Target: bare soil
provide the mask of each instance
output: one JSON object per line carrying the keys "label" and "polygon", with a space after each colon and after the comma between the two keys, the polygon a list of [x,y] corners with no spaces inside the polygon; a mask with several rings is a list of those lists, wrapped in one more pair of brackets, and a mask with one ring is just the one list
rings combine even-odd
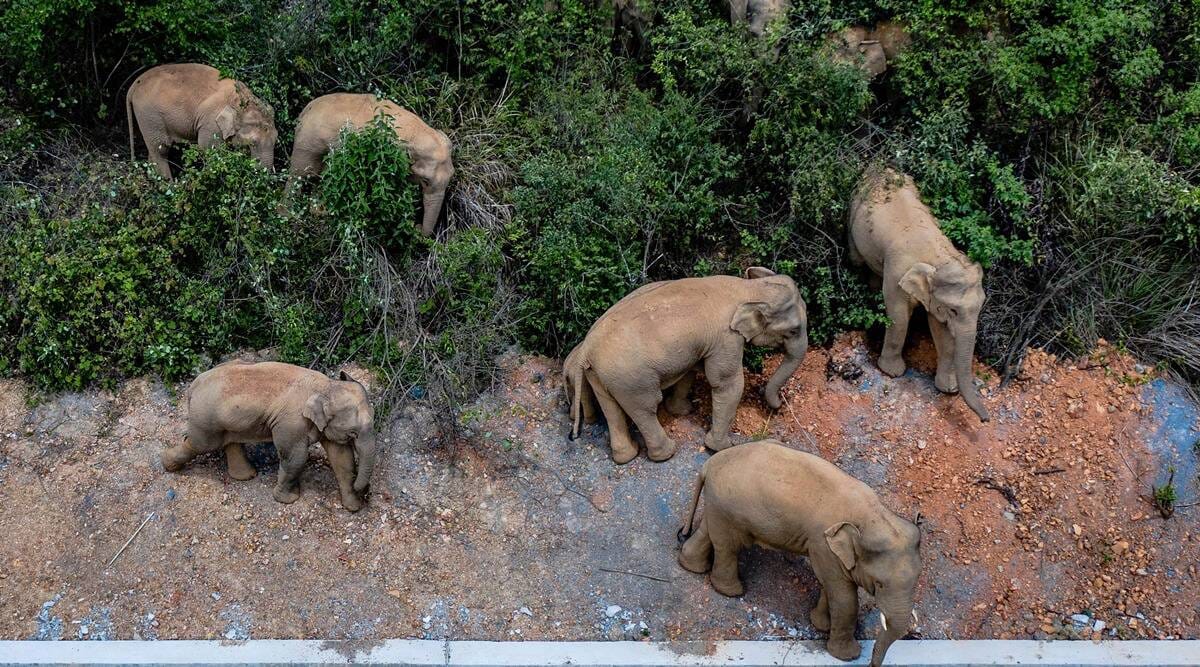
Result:
{"label": "bare soil", "polygon": [[[681,449],[669,462],[611,463],[602,423],[570,442],[557,361],[512,355],[502,384],[463,413],[464,435],[439,434],[428,415],[412,405],[389,417],[368,508],[354,515],[339,507],[333,475],[315,448],[297,504],[280,505],[270,495],[278,463],[269,444],[250,448],[260,476],[245,483],[229,479],[220,455],[199,459],[178,475],[163,472],[157,456],[184,431],[183,386],[136,379],[116,390],[35,398],[19,380],[0,382],[0,639],[258,638],[655,639],[819,638],[806,619],[818,588],[802,557],[753,548],[742,555],[743,598],[727,598],[675,564],[676,536],[696,472],[708,455],[701,444],[710,404],[701,386],[694,415],[662,418]],[[757,397],[766,375],[750,374],[734,427],[738,440],[772,437],[826,457],[874,487],[895,512],[922,516],[924,571],[918,595],[916,635],[931,638],[1197,638],[1200,634],[1196,458],[1200,411],[1182,390],[1103,344],[1087,361],[1067,363],[1034,349],[1020,378],[1003,387],[979,365],[993,422],[982,425],[957,397],[938,394],[932,383],[934,356],[929,341],[919,341],[905,354],[914,368],[898,379],[881,376],[862,336],[848,335],[827,349],[813,349],[785,390],[785,407],[772,414]],[[1177,508],[1169,520],[1150,502],[1152,484],[1165,482],[1173,466]],[[874,637],[878,616],[864,594],[860,637]]]}

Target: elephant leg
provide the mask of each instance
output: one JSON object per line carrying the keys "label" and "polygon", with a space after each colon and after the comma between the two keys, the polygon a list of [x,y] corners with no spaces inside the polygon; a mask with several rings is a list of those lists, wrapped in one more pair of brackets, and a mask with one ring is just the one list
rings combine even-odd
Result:
{"label": "elephant leg", "polygon": [[928,322],[937,352],[937,368],[935,378],[935,385],[938,390],[947,393],[954,393],[958,392],[958,386],[954,363],[954,355],[955,347],[953,337],[950,333],[947,325],[937,320],[932,314],[928,314]]}
{"label": "elephant leg", "polygon": [[185,437],[181,443],[175,446],[168,448],[161,453],[161,462],[164,469],[170,472],[176,472],[180,470],[189,462],[201,453],[193,448],[188,437]]}
{"label": "elephant leg", "polygon": [[640,431],[646,444],[648,458],[653,461],[664,461],[669,459],[676,453],[678,446],[666,433],[658,419],[657,410],[662,400],[662,392],[656,387],[633,392],[624,406],[627,412]]}
{"label": "elephant leg", "polygon": [[822,632],[828,632],[830,629],[830,611],[827,594],[822,586],[817,604],[810,613],[810,621],[815,629]]}
{"label": "elephant leg", "polygon": [[729,435],[731,425],[738,405],[743,395],[744,381],[741,365],[741,357],[738,355],[730,360],[726,359],[722,360],[715,356],[705,359],[705,373],[712,388],[712,423],[705,440],[705,445],[709,450],[720,451],[730,446]]}
{"label": "elephant leg", "polygon": [[608,424],[611,455],[615,463],[624,464],[637,457],[637,447],[630,436],[626,413],[590,369],[586,376]]}
{"label": "elephant leg", "polygon": [[333,470],[338,485],[341,502],[344,508],[351,512],[358,512],[363,506],[363,502],[354,491],[353,486],[355,475],[355,466],[353,450],[349,445],[326,441],[322,441],[322,445],[326,452],[330,466]]}
{"label": "elephant leg", "polygon": [[594,393],[589,382],[586,381],[581,383],[579,400],[582,413],[583,422],[588,424],[595,423],[597,419]]}
{"label": "elephant leg", "polygon": [[274,436],[274,440],[279,454],[280,464],[277,483],[272,496],[279,502],[287,504],[294,502],[299,498],[299,483],[301,473],[307,461],[308,455],[307,443],[303,437],[284,437]]}
{"label": "elephant leg", "polygon": [[892,377],[898,377],[906,371],[906,365],[902,357],[902,353],[912,308],[906,295],[901,292],[898,287],[891,294],[885,293],[885,303],[887,314],[892,322],[886,329],[883,345],[878,364],[881,371]]}
{"label": "elephant leg", "polygon": [[687,540],[681,549],[678,559],[679,564],[686,570],[699,574],[703,574],[709,570],[713,553],[713,544],[709,535],[705,518],[702,516],[694,532]]}
{"label": "elephant leg", "polygon": [[153,133],[148,134],[143,131],[143,140],[147,147],[148,158],[160,175],[167,180],[172,179],[169,157],[171,142],[167,136]]}
{"label": "elephant leg", "polygon": [[247,458],[242,443],[228,443],[224,449],[225,453],[228,473],[232,479],[244,481],[255,477],[257,473],[255,469]]}
{"label": "elephant leg", "polygon": [[695,377],[694,369],[685,373],[670,389],[670,394],[666,402],[666,408],[671,414],[679,416],[690,414],[694,408],[689,398],[689,394],[694,383]]}
{"label": "elephant leg", "polygon": [[831,655],[842,660],[854,660],[861,654],[861,648],[854,635],[857,621],[858,606],[857,585],[849,581],[838,581],[824,586],[824,593],[827,597],[830,617],[830,634],[827,643],[827,649]]}
{"label": "elephant leg", "polygon": [[710,580],[715,590],[727,596],[733,597],[742,595],[745,591],[738,572],[738,556],[741,546],[741,541],[735,531],[727,526],[727,521],[711,516],[708,529],[713,548],[713,563]]}

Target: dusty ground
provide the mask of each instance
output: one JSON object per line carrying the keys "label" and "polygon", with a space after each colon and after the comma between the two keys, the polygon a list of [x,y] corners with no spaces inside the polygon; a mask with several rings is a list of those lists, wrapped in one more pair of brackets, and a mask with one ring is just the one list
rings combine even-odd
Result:
{"label": "dusty ground", "polygon": [[[0,639],[248,638],[677,639],[820,637],[806,622],[818,590],[802,558],[755,549],[742,555],[745,597],[727,599],[675,564],[676,534],[695,472],[707,456],[701,445],[708,395],[698,396],[699,414],[666,421],[682,448],[671,462],[612,465],[601,424],[569,443],[556,362],[535,357],[509,359],[506,383],[466,412],[467,440],[441,438],[418,412],[399,414],[387,426],[370,505],[354,516],[339,508],[332,474],[315,450],[299,503],[284,507],[270,498],[277,464],[269,445],[251,452],[261,474],[249,483],[229,480],[220,457],[201,458],[178,475],[161,471],[157,454],[182,434],[181,387],[133,380],[116,393],[58,394],[31,408],[21,383],[0,380]],[[1200,637],[1197,507],[1181,507],[1166,520],[1145,498],[1173,465],[1179,505],[1196,502],[1196,440],[1200,438],[1200,413],[1181,390],[1105,347],[1084,363],[1068,365],[1034,351],[1022,377],[1003,389],[990,377],[984,390],[994,421],[982,426],[957,398],[940,396],[932,386],[932,349],[926,341],[907,353],[916,369],[895,380],[879,376],[860,337],[848,336],[828,350],[814,349],[786,389],[786,407],[772,416],[755,396],[764,379],[753,375],[735,427],[743,440],[772,435],[800,449],[818,452],[872,485],[898,514],[924,516],[924,572],[919,595],[920,635],[927,637]],[[873,637],[878,619],[865,598],[860,637]],[[148,516],[149,520],[113,565],[107,565]]]}

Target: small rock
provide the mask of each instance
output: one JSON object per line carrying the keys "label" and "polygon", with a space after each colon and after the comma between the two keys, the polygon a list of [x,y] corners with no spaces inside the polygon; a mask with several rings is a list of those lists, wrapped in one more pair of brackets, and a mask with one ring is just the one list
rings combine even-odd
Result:
{"label": "small rock", "polygon": [[1106,628],[1106,623],[1101,620],[1096,620],[1093,625],[1093,631],[1098,634],[1102,632]]}
{"label": "small rock", "polygon": [[222,595],[218,592],[214,591],[211,595],[212,599],[215,600],[220,600]]}
{"label": "small rock", "polygon": [[1090,624],[1091,620],[1090,616],[1083,614],[1073,614],[1070,618],[1073,623],[1080,626],[1084,626]]}
{"label": "small rock", "polygon": [[168,489],[165,497],[169,500],[174,500],[177,496],[177,492],[173,489]]}
{"label": "small rock", "polygon": [[532,612],[527,606],[523,606],[518,609],[518,613],[523,614],[529,617],[533,616]]}
{"label": "small rock", "polygon": [[290,536],[288,535],[283,535],[281,538],[282,541],[288,541],[290,538]]}
{"label": "small rock", "polygon": [[1005,519],[1009,521],[1015,521],[1015,515],[1012,511],[1005,510],[1002,514]]}
{"label": "small rock", "polygon": [[622,611],[621,607],[617,605],[611,605],[606,608],[605,613],[606,617],[610,618],[614,617]]}

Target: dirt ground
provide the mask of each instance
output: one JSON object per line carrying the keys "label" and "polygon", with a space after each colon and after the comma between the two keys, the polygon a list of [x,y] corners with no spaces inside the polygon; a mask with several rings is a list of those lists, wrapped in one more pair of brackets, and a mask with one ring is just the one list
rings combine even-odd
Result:
{"label": "dirt ground", "polygon": [[[278,463],[269,444],[251,448],[260,476],[245,483],[229,479],[220,456],[201,458],[177,475],[162,472],[158,452],[181,437],[185,415],[179,387],[138,379],[115,391],[50,396],[35,405],[20,381],[0,383],[0,639],[330,638],[335,639],[722,639],[819,638],[806,619],[819,591],[803,558],[754,548],[741,556],[746,595],[727,599],[675,564],[676,536],[696,471],[708,455],[702,447],[709,397],[701,390],[696,415],[662,418],[682,447],[668,463],[611,464],[602,424],[570,443],[557,361],[515,355],[505,360],[506,381],[464,413],[465,438],[442,436],[419,409],[407,408],[380,427],[384,437],[369,506],[357,515],[340,509],[334,479],[318,449],[304,474],[302,499],[289,506],[270,497]],[[958,398],[940,395],[932,386],[933,349],[923,340],[906,353],[915,368],[897,380],[880,376],[862,336],[848,335],[828,349],[813,349],[785,390],[786,406],[771,414],[757,397],[765,377],[751,374],[734,429],[741,441],[773,436],[796,448],[819,453],[873,486],[896,513],[923,516],[923,559],[915,635],[930,638],[1200,638],[1198,494],[1195,444],[1200,438],[1200,411],[1183,390],[1104,345],[1087,361],[1068,364],[1034,350],[1020,378],[1003,388],[990,376],[982,389],[994,420],[981,425]],[[1167,520],[1147,499],[1174,469],[1175,514]],[[859,636],[874,637],[878,616],[864,594]]]}

